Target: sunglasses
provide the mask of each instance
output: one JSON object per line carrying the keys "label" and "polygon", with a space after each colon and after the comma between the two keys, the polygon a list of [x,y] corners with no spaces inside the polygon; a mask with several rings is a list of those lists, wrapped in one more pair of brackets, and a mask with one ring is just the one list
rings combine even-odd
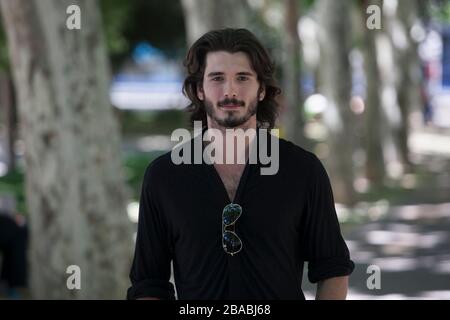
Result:
{"label": "sunglasses", "polygon": [[236,222],[242,214],[242,208],[239,204],[230,203],[223,209],[222,222],[222,243],[224,250],[227,254],[233,255],[238,253],[242,248],[242,242],[235,232],[234,228]]}

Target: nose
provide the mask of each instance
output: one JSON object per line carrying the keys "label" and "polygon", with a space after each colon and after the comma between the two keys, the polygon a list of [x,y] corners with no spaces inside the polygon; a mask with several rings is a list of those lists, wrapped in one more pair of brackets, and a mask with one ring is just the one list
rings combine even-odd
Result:
{"label": "nose", "polygon": [[237,94],[236,93],[236,88],[234,84],[233,80],[229,80],[225,83],[224,90],[224,96],[230,98],[236,98]]}

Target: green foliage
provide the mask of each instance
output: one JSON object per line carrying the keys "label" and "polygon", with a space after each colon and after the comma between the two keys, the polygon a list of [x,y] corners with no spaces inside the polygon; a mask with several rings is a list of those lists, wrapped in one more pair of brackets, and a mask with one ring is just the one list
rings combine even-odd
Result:
{"label": "green foliage", "polygon": [[185,38],[184,17],[180,1],[136,0],[122,1],[124,0],[101,0],[101,9],[104,22],[104,27],[107,45],[113,68],[118,68],[131,53],[134,48],[139,42],[148,41],[151,45],[160,49],[168,56],[174,58],[178,58],[185,52]]}
{"label": "green foliage", "polygon": [[142,41],[148,41],[154,46],[163,50],[166,55],[173,58],[178,58],[178,54],[184,53],[186,44],[186,37],[184,21],[184,14],[181,5],[181,1],[140,0],[133,0],[133,5],[131,11],[132,18],[126,26],[124,30],[127,38],[134,45]]}
{"label": "green foliage", "polygon": [[106,41],[107,48],[114,65],[116,61],[122,60],[131,49],[128,39],[126,39],[123,31],[130,18],[130,12],[133,1],[113,0],[101,0],[100,5],[103,21],[103,25]]}
{"label": "green foliage", "polygon": [[436,20],[443,23],[450,24],[450,1],[446,0],[435,0],[430,3],[430,9],[431,17]]}
{"label": "green foliage", "polygon": [[16,169],[15,171],[11,171],[6,175],[0,178],[0,194],[9,194],[15,196],[17,203],[17,210],[25,215],[26,209],[24,179],[24,174],[22,170]]}
{"label": "green foliage", "polygon": [[145,171],[148,165],[159,156],[165,153],[167,151],[152,151],[154,152],[142,153],[138,152],[134,153],[130,153],[125,156],[124,161],[124,167],[126,179],[128,185],[131,189],[132,193],[131,198],[137,201],[140,197],[142,183]]}
{"label": "green foliage", "polygon": [[166,110],[164,111],[120,111],[119,116],[121,124],[122,130],[124,136],[131,135],[145,134],[143,135],[156,134],[169,135],[174,129],[179,128],[188,127],[189,125],[186,112],[182,110]]}
{"label": "green foliage", "polygon": [[7,42],[5,33],[3,27],[3,22],[0,15],[0,71],[8,70],[9,68],[9,62],[7,46]]}
{"label": "green foliage", "polygon": [[317,1],[313,0],[300,0],[300,5],[303,10],[307,10],[311,8],[315,3]]}

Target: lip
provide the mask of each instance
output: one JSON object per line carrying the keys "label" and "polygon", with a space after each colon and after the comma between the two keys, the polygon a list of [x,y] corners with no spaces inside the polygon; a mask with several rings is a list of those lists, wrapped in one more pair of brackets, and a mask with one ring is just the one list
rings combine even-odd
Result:
{"label": "lip", "polygon": [[241,106],[234,104],[229,104],[221,106],[223,108],[227,108],[231,109],[238,108]]}

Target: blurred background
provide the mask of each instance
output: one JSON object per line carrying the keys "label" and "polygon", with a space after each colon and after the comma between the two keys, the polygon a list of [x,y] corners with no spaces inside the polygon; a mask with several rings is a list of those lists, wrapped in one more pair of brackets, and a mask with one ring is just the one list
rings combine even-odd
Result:
{"label": "blurred background", "polygon": [[[315,153],[324,163],[332,181],[338,216],[356,268],[350,279],[348,299],[450,299],[450,1],[446,0],[159,0],[0,0],[0,216],[8,217],[15,224],[0,226],[1,298],[99,299],[104,298],[123,299],[129,285],[128,274],[133,252],[141,184],[145,169],[152,160],[171,149],[170,135],[175,128],[190,128],[184,108],[189,104],[181,91],[185,73],[182,62],[189,45],[208,30],[225,27],[245,27],[252,31],[269,50],[277,65],[277,79],[283,90],[280,102],[282,109],[278,124],[282,136]],[[69,290],[66,285],[68,265],[81,266],[81,290]],[[371,290],[367,285],[369,265],[377,265],[381,271],[380,288]],[[80,6],[80,29],[71,30],[66,26],[73,12],[66,9],[73,4]],[[24,260],[28,271],[20,273],[15,283],[8,278]],[[307,299],[314,298],[315,288],[303,277]]]}

